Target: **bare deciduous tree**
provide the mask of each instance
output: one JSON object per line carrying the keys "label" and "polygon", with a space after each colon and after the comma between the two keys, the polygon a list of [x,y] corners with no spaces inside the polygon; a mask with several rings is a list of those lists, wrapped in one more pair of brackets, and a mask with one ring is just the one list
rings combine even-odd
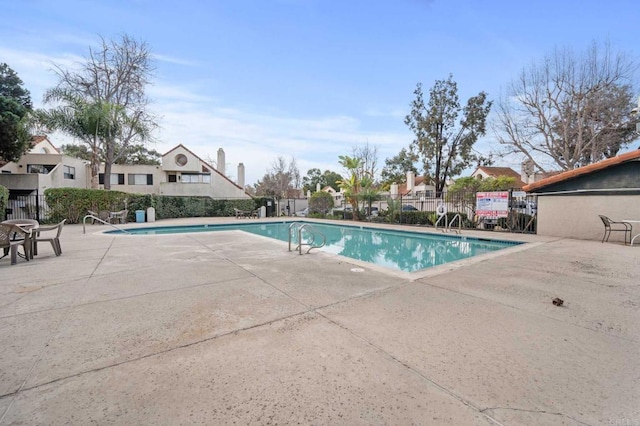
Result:
{"label": "bare deciduous tree", "polygon": [[366,174],[374,181],[378,171],[378,146],[374,145],[370,145],[368,142],[364,145],[360,146],[354,146],[352,149],[352,157],[360,160],[362,165],[361,166],[362,175]]}
{"label": "bare deciduous tree", "polygon": [[143,144],[151,139],[151,134],[157,125],[154,119],[146,110],[148,102],[145,92],[153,70],[150,49],[146,43],[138,41],[124,34],[120,39],[109,41],[102,39],[100,47],[96,49],[91,48],[85,62],[76,70],[69,70],[56,66],[55,71],[59,79],[58,85],[45,94],[45,99],[51,102],[65,102],[66,98],[80,99],[91,108],[102,111],[101,119],[95,134],[99,135],[102,154],[105,162],[104,185],[106,189],[110,189],[111,165],[127,152],[127,148],[134,144]]}
{"label": "bare deciduous tree", "polygon": [[512,81],[497,107],[497,119],[494,125],[494,130],[499,141],[506,149],[505,153],[520,153],[539,170],[544,172],[550,162],[555,169],[568,170],[617,155],[618,151],[639,135],[635,132],[635,122],[631,115],[633,91],[631,78],[638,65],[623,52],[614,52],[609,44],[600,45],[594,42],[584,53],[577,55],[569,49],[558,49],[538,63],[522,70],[518,77]]}
{"label": "bare deciduous tree", "polygon": [[291,158],[291,162],[287,162],[284,157],[279,156],[272,164],[270,169],[261,180],[256,183],[256,194],[263,196],[274,196],[280,198],[291,197],[295,197],[298,190],[299,190],[301,177],[295,158]]}

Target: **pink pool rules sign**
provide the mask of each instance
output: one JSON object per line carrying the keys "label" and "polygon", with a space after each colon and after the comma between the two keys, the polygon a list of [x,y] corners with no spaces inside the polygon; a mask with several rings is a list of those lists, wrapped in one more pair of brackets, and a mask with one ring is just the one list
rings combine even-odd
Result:
{"label": "pink pool rules sign", "polygon": [[506,217],[508,216],[508,209],[509,191],[497,191],[495,192],[480,192],[476,193],[476,214],[480,217],[494,219]]}

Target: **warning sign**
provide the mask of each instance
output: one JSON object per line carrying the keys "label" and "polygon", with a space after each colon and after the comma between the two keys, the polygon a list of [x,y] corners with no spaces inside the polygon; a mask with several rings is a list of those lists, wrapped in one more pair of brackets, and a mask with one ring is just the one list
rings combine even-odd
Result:
{"label": "warning sign", "polygon": [[490,219],[505,218],[508,216],[508,211],[509,191],[498,191],[496,192],[480,192],[476,193],[476,213],[479,217],[490,218]]}

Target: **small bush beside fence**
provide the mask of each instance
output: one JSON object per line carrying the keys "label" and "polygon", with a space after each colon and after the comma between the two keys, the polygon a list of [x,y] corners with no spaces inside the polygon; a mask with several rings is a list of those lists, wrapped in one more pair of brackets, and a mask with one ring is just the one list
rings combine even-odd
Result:
{"label": "small bush beside fence", "polygon": [[2,186],[0,186],[0,217],[4,220],[5,216],[5,212],[7,208],[8,204],[9,191],[6,187]]}
{"label": "small bush beside fence", "polygon": [[96,211],[118,211],[125,208],[126,201],[130,194],[118,191],[109,191],[92,189],[70,188],[51,188],[45,190],[45,197],[46,203],[49,208],[49,222],[58,222],[66,218],[68,223],[79,223],[89,210]]}
{"label": "small bush beside fence", "polygon": [[235,216],[234,208],[241,210],[253,210],[259,207],[253,199],[241,199],[223,200],[213,199],[206,197],[186,197],[130,194],[128,206],[130,216],[137,210],[145,210],[149,207],[154,207],[156,211],[156,218],[161,219],[195,217],[220,217]]}

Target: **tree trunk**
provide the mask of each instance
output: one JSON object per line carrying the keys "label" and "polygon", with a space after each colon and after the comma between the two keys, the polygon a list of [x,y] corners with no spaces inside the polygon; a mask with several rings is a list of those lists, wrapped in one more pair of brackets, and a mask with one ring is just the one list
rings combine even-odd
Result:
{"label": "tree trunk", "polygon": [[113,162],[114,153],[114,149],[112,144],[107,144],[105,151],[105,159],[104,182],[104,190],[110,190],[111,188],[110,178],[111,174],[111,170]]}
{"label": "tree trunk", "polygon": [[91,189],[99,189],[99,178],[98,180],[100,162],[98,155],[96,148],[92,150],[90,167],[91,175]]}

